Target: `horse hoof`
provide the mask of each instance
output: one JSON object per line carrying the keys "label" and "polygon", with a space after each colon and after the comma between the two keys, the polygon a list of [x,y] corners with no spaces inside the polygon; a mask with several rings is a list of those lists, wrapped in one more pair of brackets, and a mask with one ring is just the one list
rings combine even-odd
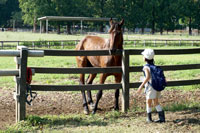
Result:
{"label": "horse hoof", "polygon": [[116,111],[119,111],[119,107],[114,107],[115,112]]}
{"label": "horse hoof", "polygon": [[95,106],[95,104],[91,103],[89,105],[90,110],[94,110]]}
{"label": "horse hoof", "polygon": [[85,115],[88,115],[89,113],[89,111],[87,110],[85,110],[83,111]]}
{"label": "horse hoof", "polygon": [[92,113],[93,115],[97,112],[93,110]]}

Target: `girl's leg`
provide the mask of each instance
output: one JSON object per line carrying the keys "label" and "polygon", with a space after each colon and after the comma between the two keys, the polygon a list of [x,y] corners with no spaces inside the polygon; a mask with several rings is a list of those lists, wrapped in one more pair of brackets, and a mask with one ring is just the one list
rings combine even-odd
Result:
{"label": "girl's leg", "polygon": [[163,110],[158,101],[158,98],[157,98],[153,100],[154,104],[159,116],[159,120],[158,120],[154,122],[159,122],[160,123],[165,122],[165,115]]}
{"label": "girl's leg", "polygon": [[147,99],[146,102],[147,118],[147,122],[149,123],[153,122],[151,114],[152,110],[152,99]]}
{"label": "girl's leg", "polygon": [[151,113],[152,111],[152,99],[147,99],[146,102],[146,107],[147,113]]}
{"label": "girl's leg", "polygon": [[157,111],[157,112],[161,112],[162,110],[162,108],[159,103],[158,98],[154,99],[153,98],[154,105]]}

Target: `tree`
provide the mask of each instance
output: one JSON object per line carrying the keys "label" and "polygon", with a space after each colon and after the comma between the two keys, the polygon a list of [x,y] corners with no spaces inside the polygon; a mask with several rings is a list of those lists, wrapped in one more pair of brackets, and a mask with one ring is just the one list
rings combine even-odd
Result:
{"label": "tree", "polygon": [[195,7],[194,11],[195,9],[194,14],[194,20],[195,18],[194,23],[195,28],[199,29],[198,30],[198,34],[200,34],[200,1],[198,0],[196,0],[195,3]]}
{"label": "tree", "polygon": [[168,30],[175,31],[173,30],[177,27],[175,26],[178,25],[179,16],[180,16],[178,11],[179,9],[177,2],[178,1],[170,0],[166,0],[168,1],[167,4],[166,11],[168,12],[165,12],[166,21],[165,22],[165,30],[170,31]]}
{"label": "tree", "polygon": [[33,32],[35,32],[36,31],[37,19],[39,17],[51,15],[54,15],[55,13],[55,8],[51,1],[52,0],[19,0],[21,10],[22,10],[24,23],[31,25],[33,25]]}
{"label": "tree", "polygon": [[148,9],[147,19],[148,25],[151,27],[152,31],[151,31],[153,35],[155,32],[155,30],[156,26],[155,28],[156,24],[156,11],[158,4],[158,0],[145,0],[145,4],[146,6],[145,7],[147,11]]}
{"label": "tree", "polygon": [[[104,17],[108,16],[107,11],[108,4],[107,2],[109,1],[105,0],[88,0],[88,8],[89,8],[91,13],[90,15],[91,17],[95,17],[99,18],[100,17]],[[100,24],[100,32],[104,32],[103,31],[104,26],[102,22]]]}
{"label": "tree", "polygon": [[16,12],[20,11],[19,6],[19,5],[18,1],[14,0],[0,0],[0,15],[1,17],[0,22],[0,26],[6,27],[10,27],[12,24],[9,23],[9,19],[10,20],[13,13]]}
{"label": "tree", "polygon": [[187,26],[189,27],[189,35],[192,35],[192,29],[194,21],[195,15],[194,8],[195,10],[195,1],[197,0],[179,0],[179,8],[181,12],[180,13],[182,22]]}

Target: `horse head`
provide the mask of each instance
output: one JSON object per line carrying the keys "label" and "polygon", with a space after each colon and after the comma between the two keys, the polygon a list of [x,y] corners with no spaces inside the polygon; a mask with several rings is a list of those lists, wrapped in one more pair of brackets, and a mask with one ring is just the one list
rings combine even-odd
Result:
{"label": "horse head", "polygon": [[122,27],[124,23],[124,19],[123,19],[119,22],[114,22],[112,19],[112,17],[109,22],[110,23],[110,27],[109,31],[110,35],[110,50],[120,49],[124,48],[122,47],[123,43],[123,34]]}

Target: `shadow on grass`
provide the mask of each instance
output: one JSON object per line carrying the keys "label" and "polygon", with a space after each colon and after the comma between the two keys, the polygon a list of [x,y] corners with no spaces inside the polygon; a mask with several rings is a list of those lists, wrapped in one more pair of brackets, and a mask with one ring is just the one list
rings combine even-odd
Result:
{"label": "shadow on grass", "polygon": [[1,131],[0,129],[0,133],[3,132],[7,133],[8,132],[13,132],[20,133],[25,132],[36,131],[50,128],[53,129],[59,128],[60,129],[68,127],[73,127],[90,126],[107,126],[108,124],[108,122],[106,122],[99,117],[97,116],[89,116],[73,115],[73,114],[69,116],[43,116],[45,117],[35,116],[31,115],[27,117],[25,121],[22,121],[10,127],[8,127],[5,131]]}
{"label": "shadow on grass", "polygon": [[49,127],[56,126],[64,125],[65,126],[71,126],[75,127],[86,126],[90,125],[91,126],[106,126],[107,124],[107,122],[105,122],[100,119],[91,117],[91,119],[85,118],[83,118],[79,116],[75,116],[67,118],[63,117],[63,118],[55,116],[54,118],[54,116],[46,117],[40,118],[42,117],[36,116],[29,116],[26,121],[31,125],[34,126],[41,126],[45,125]]}
{"label": "shadow on grass", "polygon": [[177,119],[172,122],[177,123],[180,125],[184,125],[191,124],[196,125],[200,125],[200,121],[197,117],[197,119],[193,118],[189,118],[185,119]]}
{"label": "shadow on grass", "polygon": [[176,112],[181,111],[181,115],[184,116],[190,114],[191,116],[191,118],[182,118],[173,120],[173,122],[179,125],[188,125],[192,124],[196,125],[200,125],[200,118],[199,120],[200,114],[200,104],[197,102],[185,102],[180,103],[175,103],[168,105],[164,107],[164,110],[169,111]]}

